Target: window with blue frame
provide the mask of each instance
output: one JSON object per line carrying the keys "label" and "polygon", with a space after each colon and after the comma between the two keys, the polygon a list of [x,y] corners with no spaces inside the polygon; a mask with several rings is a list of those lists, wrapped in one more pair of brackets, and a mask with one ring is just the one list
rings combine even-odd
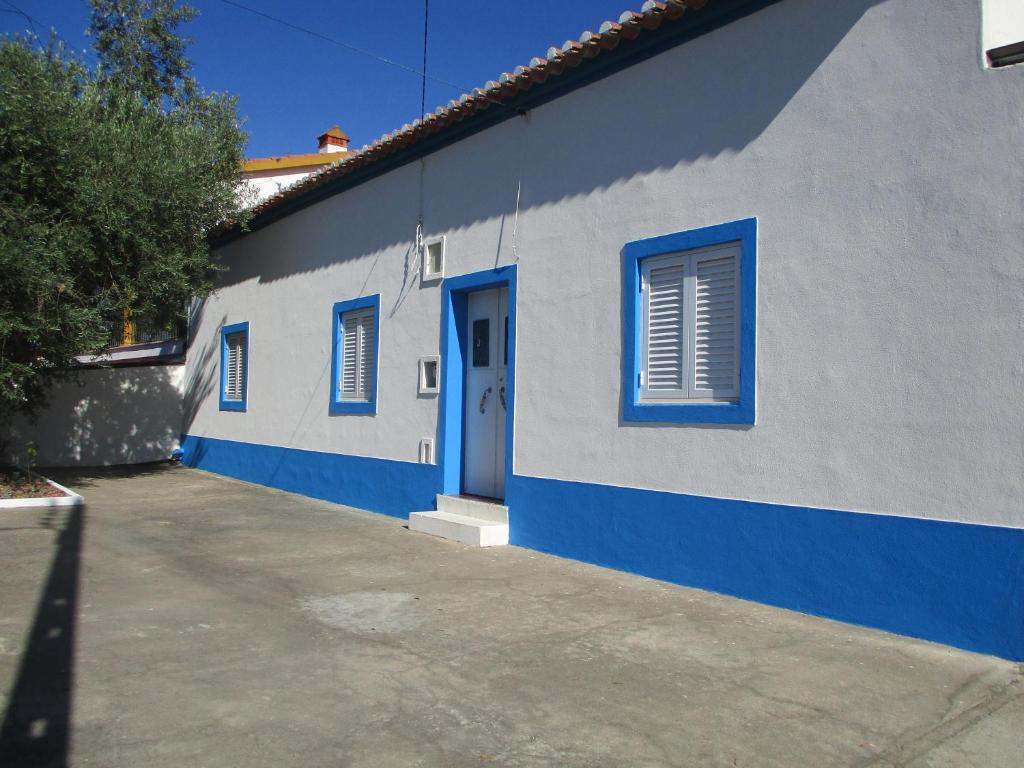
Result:
{"label": "window with blue frame", "polygon": [[623,417],[625,421],[652,422],[753,424],[755,419],[756,285],[756,219],[752,218],[628,243],[624,249],[624,296]]}
{"label": "window with blue frame", "polygon": [[335,303],[332,309],[332,369],[330,413],[376,413],[378,348],[379,336],[379,294],[371,296]]}
{"label": "window with blue frame", "polygon": [[221,333],[221,381],[220,410],[244,411],[247,409],[247,384],[249,369],[248,355],[249,327],[248,321],[222,327]]}

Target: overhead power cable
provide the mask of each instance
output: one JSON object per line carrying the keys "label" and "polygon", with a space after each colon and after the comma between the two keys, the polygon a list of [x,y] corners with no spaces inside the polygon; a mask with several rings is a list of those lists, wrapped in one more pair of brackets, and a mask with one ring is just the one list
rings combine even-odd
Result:
{"label": "overhead power cable", "polygon": [[[473,89],[459,85],[435,76],[428,75],[425,71],[426,56],[424,51],[424,67],[422,71],[370,51],[333,38],[311,29],[301,26],[246,5],[235,0],[220,0],[225,4],[263,18],[288,28],[373,59],[381,63],[392,66],[424,79],[424,86],[422,95],[423,107],[425,112],[425,81],[428,79],[463,93],[470,93]],[[496,100],[486,97],[495,104],[503,104]],[[425,33],[427,20],[425,15]]]}
{"label": "overhead power cable", "polygon": [[33,33],[38,37],[38,32],[35,20],[25,12],[7,0],[2,0],[9,10],[1,9],[5,12],[21,16],[28,22],[32,29]]}

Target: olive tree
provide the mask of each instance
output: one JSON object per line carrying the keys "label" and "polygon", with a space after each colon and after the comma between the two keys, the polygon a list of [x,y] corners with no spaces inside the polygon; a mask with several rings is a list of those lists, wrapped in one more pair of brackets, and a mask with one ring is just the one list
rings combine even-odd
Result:
{"label": "olive tree", "polygon": [[87,64],[53,39],[43,47],[36,39],[16,37],[0,40],[0,424],[14,411],[33,412],[44,401],[52,382],[73,372],[73,357],[108,346],[110,321],[128,311],[161,322],[170,322],[191,297],[209,294],[216,271],[206,234],[224,221],[245,222],[245,198],[239,193],[245,141],[234,97],[203,91],[192,77],[185,53],[189,40],[177,34],[177,27],[195,17],[196,12],[171,0],[93,0],[90,33],[94,40],[96,63]]}

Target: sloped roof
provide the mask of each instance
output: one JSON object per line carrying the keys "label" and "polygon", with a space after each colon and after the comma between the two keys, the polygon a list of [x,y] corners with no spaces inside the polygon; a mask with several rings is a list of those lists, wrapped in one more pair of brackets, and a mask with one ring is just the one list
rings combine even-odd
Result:
{"label": "sloped roof", "polygon": [[[596,32],[586,31],[576,40],[567,40],[562,46],[549,48],[544,58],[537,57],[451,102],[355,151],[346,152],[331,163],[254,205],[251,227],[255,229],[340,190],[339,183],[350,177],[353,184],[377,165],[381,173],[401,163],[396,156],[418,151],[417,157],[469,134],[468,124],[480,122],[479,130],[530,107],[534,91],[564,91],[583,84],[584,75],[592,79],[615,70],[602,66],[605,60],[620,59],[624,67],[749,13],[777,0],[711,0],[711,9],[707,0],[646,0],[639,12],[625,11],[617,21],[605,21]],[[235,226],[214,233],[214,240],[229,240],[244,233]],[[549,87],[561,85],[565,81],[563,89]]]}

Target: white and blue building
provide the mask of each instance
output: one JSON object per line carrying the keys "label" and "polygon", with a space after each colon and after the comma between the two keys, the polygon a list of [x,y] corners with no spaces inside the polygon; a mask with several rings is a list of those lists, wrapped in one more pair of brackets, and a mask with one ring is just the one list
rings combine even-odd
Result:
{"label": "white and blue building", "polygon": [[914,0],[710,0],[647,5],[362,149],[259,204],[250,231],[222,231],[215,248],[225,271],[217,292],[194,311],[185,373],[182,440],[187,465],[403,518],[415,529],[517,545],[661,579],[1018,660],[1024,658],[1024,66],[1024,20],[1011,2]]}

